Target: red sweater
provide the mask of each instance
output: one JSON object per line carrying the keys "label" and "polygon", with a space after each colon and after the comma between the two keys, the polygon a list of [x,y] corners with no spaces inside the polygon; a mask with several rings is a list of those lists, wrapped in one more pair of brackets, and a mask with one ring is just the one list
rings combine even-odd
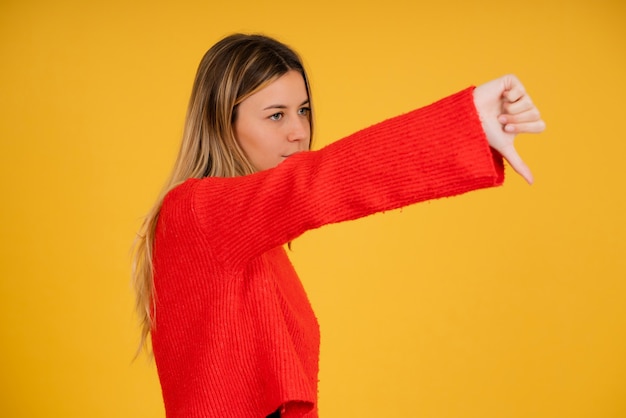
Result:
{"label": "red sweater", "polygon": [[296,154],[275,168],[244,177],[190,179],[170,192],[164,200],[158,222],[154,250],[155,326],[152,332],[152,344],[168,418],[223,417],[241,418],[264,417],[281,407],[283,417],[317,417],[317,391],[319,340],[318,324],[305,292],[282,246],[306,231],[326,224],[349,220],[431,199],[460,194],[472,190],[501,184],[503,180],[503,160],[489,148],[475,108],[470,88],[426,107],[383,122],[347,137],[320,150]]}

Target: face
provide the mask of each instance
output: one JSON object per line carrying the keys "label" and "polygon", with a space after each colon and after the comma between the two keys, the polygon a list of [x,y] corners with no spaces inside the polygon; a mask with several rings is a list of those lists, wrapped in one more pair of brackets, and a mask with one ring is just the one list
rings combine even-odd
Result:
{"label": "face", "polygon": [[234,125],[234,132],[237,140],[257,171],[262,171],[276,166],[295,153],[308,150],[310,142],[309,99],[302,75],[296,71],[290,71],[246,99],[239,104]]}

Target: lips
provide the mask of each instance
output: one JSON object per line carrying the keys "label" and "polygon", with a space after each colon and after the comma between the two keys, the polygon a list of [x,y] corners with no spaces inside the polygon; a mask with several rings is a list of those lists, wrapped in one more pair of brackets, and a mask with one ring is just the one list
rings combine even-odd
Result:
{"label": "lips", "polygon": [[287,158],[299,153],[303,152],[305,151],[298,151],[288,154],[282,155],[282,157]]}

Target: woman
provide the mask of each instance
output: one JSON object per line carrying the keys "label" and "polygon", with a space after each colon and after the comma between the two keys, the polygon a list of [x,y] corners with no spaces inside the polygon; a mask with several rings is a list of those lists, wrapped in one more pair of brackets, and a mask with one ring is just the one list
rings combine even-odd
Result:
{"label": "woman", "polygon": [[142,343],[150,335],[168,417],[316,417],[319,340],[318,324],[300,282],[282,246],[309,229],[419,202],[501,184],[503,180],[502,155],[530,183],[532,175],[513,148],[515,133],[543,131],[544,122],[516,77],[506,76],[478,87],[467,89],[431,105],[367,128],[317,151],[309,151],[312,132],[311,97],[306,73],[298,56],[286,46],[271,38],[236,34],[221,40],[208,51],[200,63],[191,95],[182,144],[172,175],[139,233],[134,272],[138,310],[142,323]]}

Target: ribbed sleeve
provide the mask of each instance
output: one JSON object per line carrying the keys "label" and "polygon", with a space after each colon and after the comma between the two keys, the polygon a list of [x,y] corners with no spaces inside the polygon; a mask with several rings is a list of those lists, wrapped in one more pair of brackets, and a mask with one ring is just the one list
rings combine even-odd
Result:
{"label": "ribbed sleeve", "polygon": [[194,187],[194,206],[200,226],[217,241],[212,245],[219,250],[217,256],[228,266],[235,267],[273,247],[287,242],[305,231],[325,224],[348,220],[426,200],[455,195],[471,190],[500,184],[503,179],[501,161],[493,156],[482,130],[472,99],[471,88],[429,106],[386,121],[356,133],[319,151],[297,154],[275,168],[251,176],[223,179],[209,178],[197,181]]}
{"label": "ribbed sleeve", "polygon": [[426,107],[383,122],[351,135],[320,150],[296,154],[275,168],[244,177],[191,179],[171,191],[164,200],[157,227],[153,259],[156,296],[154,307],[155,326],[152,332],[152,343],[168,418],[230,417],[235,418],[264,417],[282,405],[284,417],[316,417],[319,335],[318,324],[305,292],[282,246],[305,231],[331,223],[349,220],[431,199],[455,195],[472,190],[501,184],[503,180],[503,160],[489,148],[469,88]]}

